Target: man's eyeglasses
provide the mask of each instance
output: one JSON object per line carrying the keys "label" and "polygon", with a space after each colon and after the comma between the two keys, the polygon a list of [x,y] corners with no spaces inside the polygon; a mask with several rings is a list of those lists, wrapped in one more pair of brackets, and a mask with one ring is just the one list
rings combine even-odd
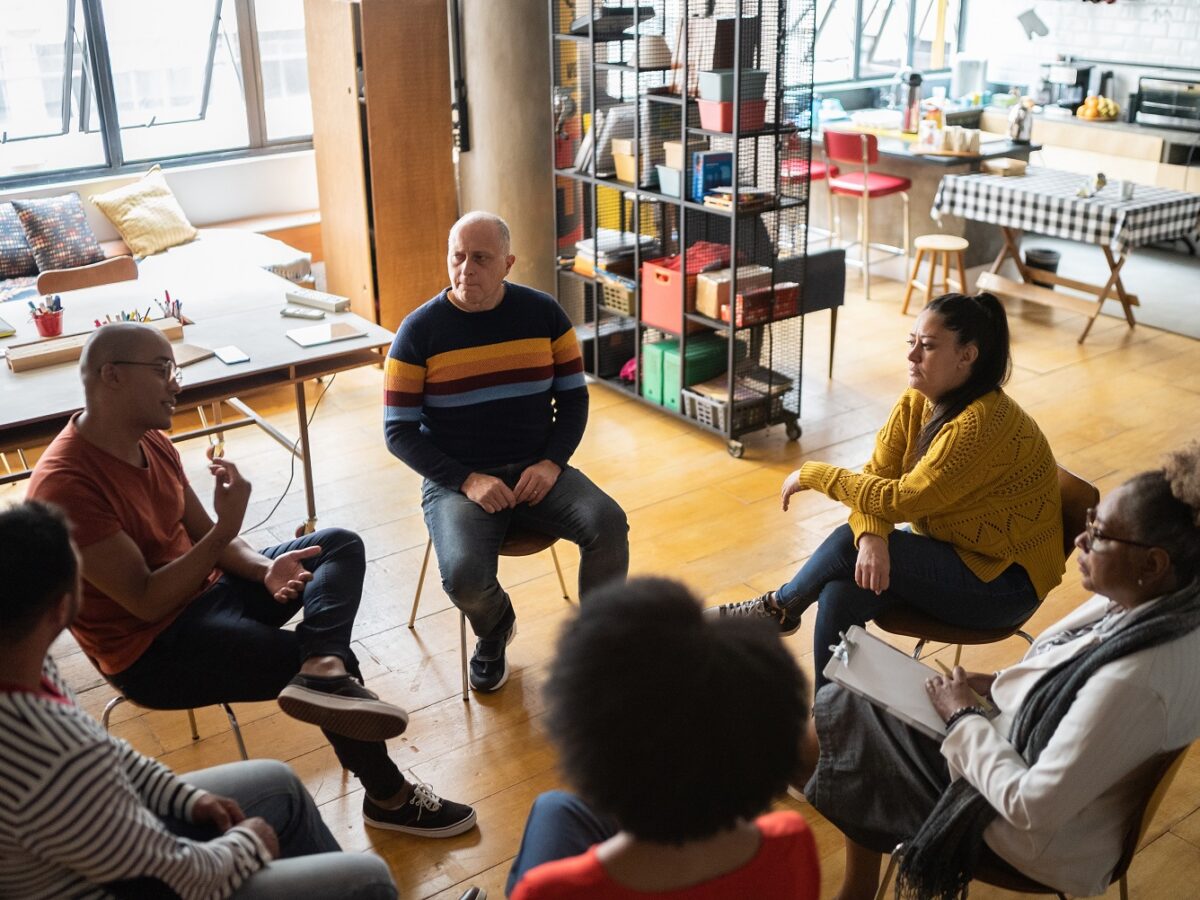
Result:
{"label": "man's eyeglasses", "polygon": [[128,361],[111,361],[115,365],[128,365],[146,367],[155,369],[164,382],[174,380],[177,385],[183,385],[184,376],[182,371],[174,361],[161,360],[152,362]]}
{"label": "man's eyeglasses", "polygon": [[1086,510],[1085,527],[1085,539],[1086,549],[1090,552],[1094,550],[1104,548],[1096,546],[1102,542],[1108,542],[1121,543],[1146,548],[1151,548],[1157,545],[1140,542],[1107,534],[1101,531],[1096,522],[1096,508],[1090,508]]}

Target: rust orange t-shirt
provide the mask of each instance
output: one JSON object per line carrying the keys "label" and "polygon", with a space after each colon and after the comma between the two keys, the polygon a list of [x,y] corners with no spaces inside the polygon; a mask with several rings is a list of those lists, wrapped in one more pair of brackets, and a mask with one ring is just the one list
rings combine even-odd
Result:
{"label": "rust orange t-shirt", "polygon": [[[140,443],[147,465],[139,468],[113,456],[84,439],[72,420],[47,449],[34,468],[27,497],[57,504],[69,517],[75,542],[82,549],[124,531],[140,549],[151,572],[186,554],[194,544],[183,525],[186,479],[177,450],[161,431],[147,431]],[[83,605],[71,629],[84,652],[94,659],[105,674],[119,673],[133,664],[187,605],[152,623],[141,620],[87,581],[85,572]],[[193,596],[198,596],[222,574],[216,568],[196,586]]]}
{"label": "rust orange t-shirt", "polygon": [[598,857],[595,845],[581,855],[545,863],[528,871],[515,887],[511,900],[668,900],[728,900],[732,898],[753,898],[757,900],[817,900],[820,880],[818,860],[814,838],[805,820],[793,811],[779,811],[763,815],[755,821],[763,838],[758,854],[742,867],[719,877],[690,887],[658,892],[643,892],[622,886],[609,877]]}

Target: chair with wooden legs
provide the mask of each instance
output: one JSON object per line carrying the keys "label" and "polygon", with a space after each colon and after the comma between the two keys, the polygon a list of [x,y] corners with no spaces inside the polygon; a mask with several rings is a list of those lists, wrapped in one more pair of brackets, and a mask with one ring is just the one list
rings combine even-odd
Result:
{"label": "chair with wooden legs", "polygon": [[[509,529],[500,549],[500,556],[517,557],[531,556],[549,548],[552,557],[564,601],[572,603],[554,545],[559,538],[540,531],[514,526]],[[469,702],[468,663],[465,614],[459,612],[462,697],[463,702]],[[433,544],[431,538],[427,538],[427,542],[415,592],[408,622],[409,629],[414,629],[417,612]]]}
{"label": "chair with wooden legs", "polygon": [[[1110,884],[1118,883],[1120,900],[1129,900],[1128,869],[1162,801],[1179,771],[1191,745],[1161,754],[1157,761],[1157,773],[1151,781],[1153,786],[1133,818],[1123,846],[1121,855],[1110,878]],[[985,848],[974,874],[973,880],[1014,892],[1043,895],[1055,895],[1062,900],[1067,900],[1066,895],[1056,889],[1030,878]],[[874,900],[885,900],[887,889],[904,846],[900,844],[894,850]]]}
{"label": "chair with wooden legs", "polygon": [[[883,611],[873,620],[876,626],[889,633],[918,639],[912,655],[917,660],[928,641],[956,645],[955,666],[959,664],[963,645],[979,645],[997,642],[1017,634],[1032,645],[1033,637],[1023,630],[1024,622],[1010,627],[991,629],[973,629],[950,625],[933,618],[911,606],[901,605]],[[1063,547],[1065,555],[1069,557],[1074,548],[1074,538],[1084,530],[1087,510],[1098,505],[1100,495],[1097,487],[1059,465],[1058,480],[1062,503]]]}
{"label": "chair with wooden legs", "polygon": [[[845,196],[858,198],[858,232],[856,241],[842,246],[860,246],[860,260],[847,259],[846,264],[862,266],[865,297],[870,300],[870,254],[872,249],[882,250],[889,254],[904,257],[904,270],[908,271],[910,236],[908,191],[912,185],[911,180],[871,170],[879,160],[878,141],[875,135],[863,133],[830,131],[823,132],[825,156],[830,167],[835,163],[862,166],[858,171],[844,171],[828,179],[828,186],[835,199],[835,213],[834,232],[840,236],[840,219],[836,199]],[[903,248],[871,241],[870,209],[872,201],[886,196],[899,194],[903,207]]]}
{"label": "chair with wooden legs", "polygon": [[[239,750],[240,755],[243,760],[249,759],[236,715],[228,703],[219,703],[227,716]],[[112,711],[121,703],[132,702],[122,694],[118,693],[116,697],[112,698],[105,706],[102,715],[101,721],[106,733],[109,729],[109,722]],[[186,711],[189,719],[192,741],[200,740],[194,709],[189,708]]]}
{"label": "chair with wooden legs", "polygon": [[136,262],[131,256],[121,256],[107,259],[89,265],[71,268],[44,271],[37,276],[36,289],[41,295],[50,294],[136,279],[138,278],[138,267]]}
{"label": "chair with wooden legs", "polygon": [[[942,268],[942,292],[950,292],[953,283],[950,274],[950,258],[952,254],[956,259],[958,275],[956,291],[960,293],[966,293],[966,277],[964,263],[964,252],[969,248],[969,242],[961,237],[943,234],[930,234],[917,237],[914,241],[914,246],[917,252],[903,299],[901,313],[906,315],[914,289],[923,289],[926,306],[933,299],[937,266],[940,257]],[[927,280],[923,283],[918,280],[920,267],[926,253],[930,254]]]}

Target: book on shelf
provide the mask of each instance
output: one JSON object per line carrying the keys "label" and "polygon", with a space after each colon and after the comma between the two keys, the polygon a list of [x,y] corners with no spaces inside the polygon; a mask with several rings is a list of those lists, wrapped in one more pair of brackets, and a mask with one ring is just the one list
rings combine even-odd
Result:
{"label": "book on shelf", "polygon": [[693,162],[692,196],[699,198],[720,185],[729,185],[733,180],[733,154],[728,151],[699,151],[692,154]]}
{"label": "book on shelf", "polygon": [[[775,197],[771,190],[766,188],[746,187],[738,186],[736,193],[736,205],[739,210],[750,212],[771,208],[775,203]],[[727,185],[714,187],[711,192],[704,196],[703,203],[707,206],[727,210],[733,209],[735,204],[735,193],[733,188]]]}

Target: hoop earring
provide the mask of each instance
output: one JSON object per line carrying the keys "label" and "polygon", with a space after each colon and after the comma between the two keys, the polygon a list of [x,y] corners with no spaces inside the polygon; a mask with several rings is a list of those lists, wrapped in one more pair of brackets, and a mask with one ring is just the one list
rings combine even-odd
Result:
{"label": "hoop earring", "polygon": [[1138,578],[1137,583],[1140,587],[1144,585],[1144,581],[1142,578]]}

